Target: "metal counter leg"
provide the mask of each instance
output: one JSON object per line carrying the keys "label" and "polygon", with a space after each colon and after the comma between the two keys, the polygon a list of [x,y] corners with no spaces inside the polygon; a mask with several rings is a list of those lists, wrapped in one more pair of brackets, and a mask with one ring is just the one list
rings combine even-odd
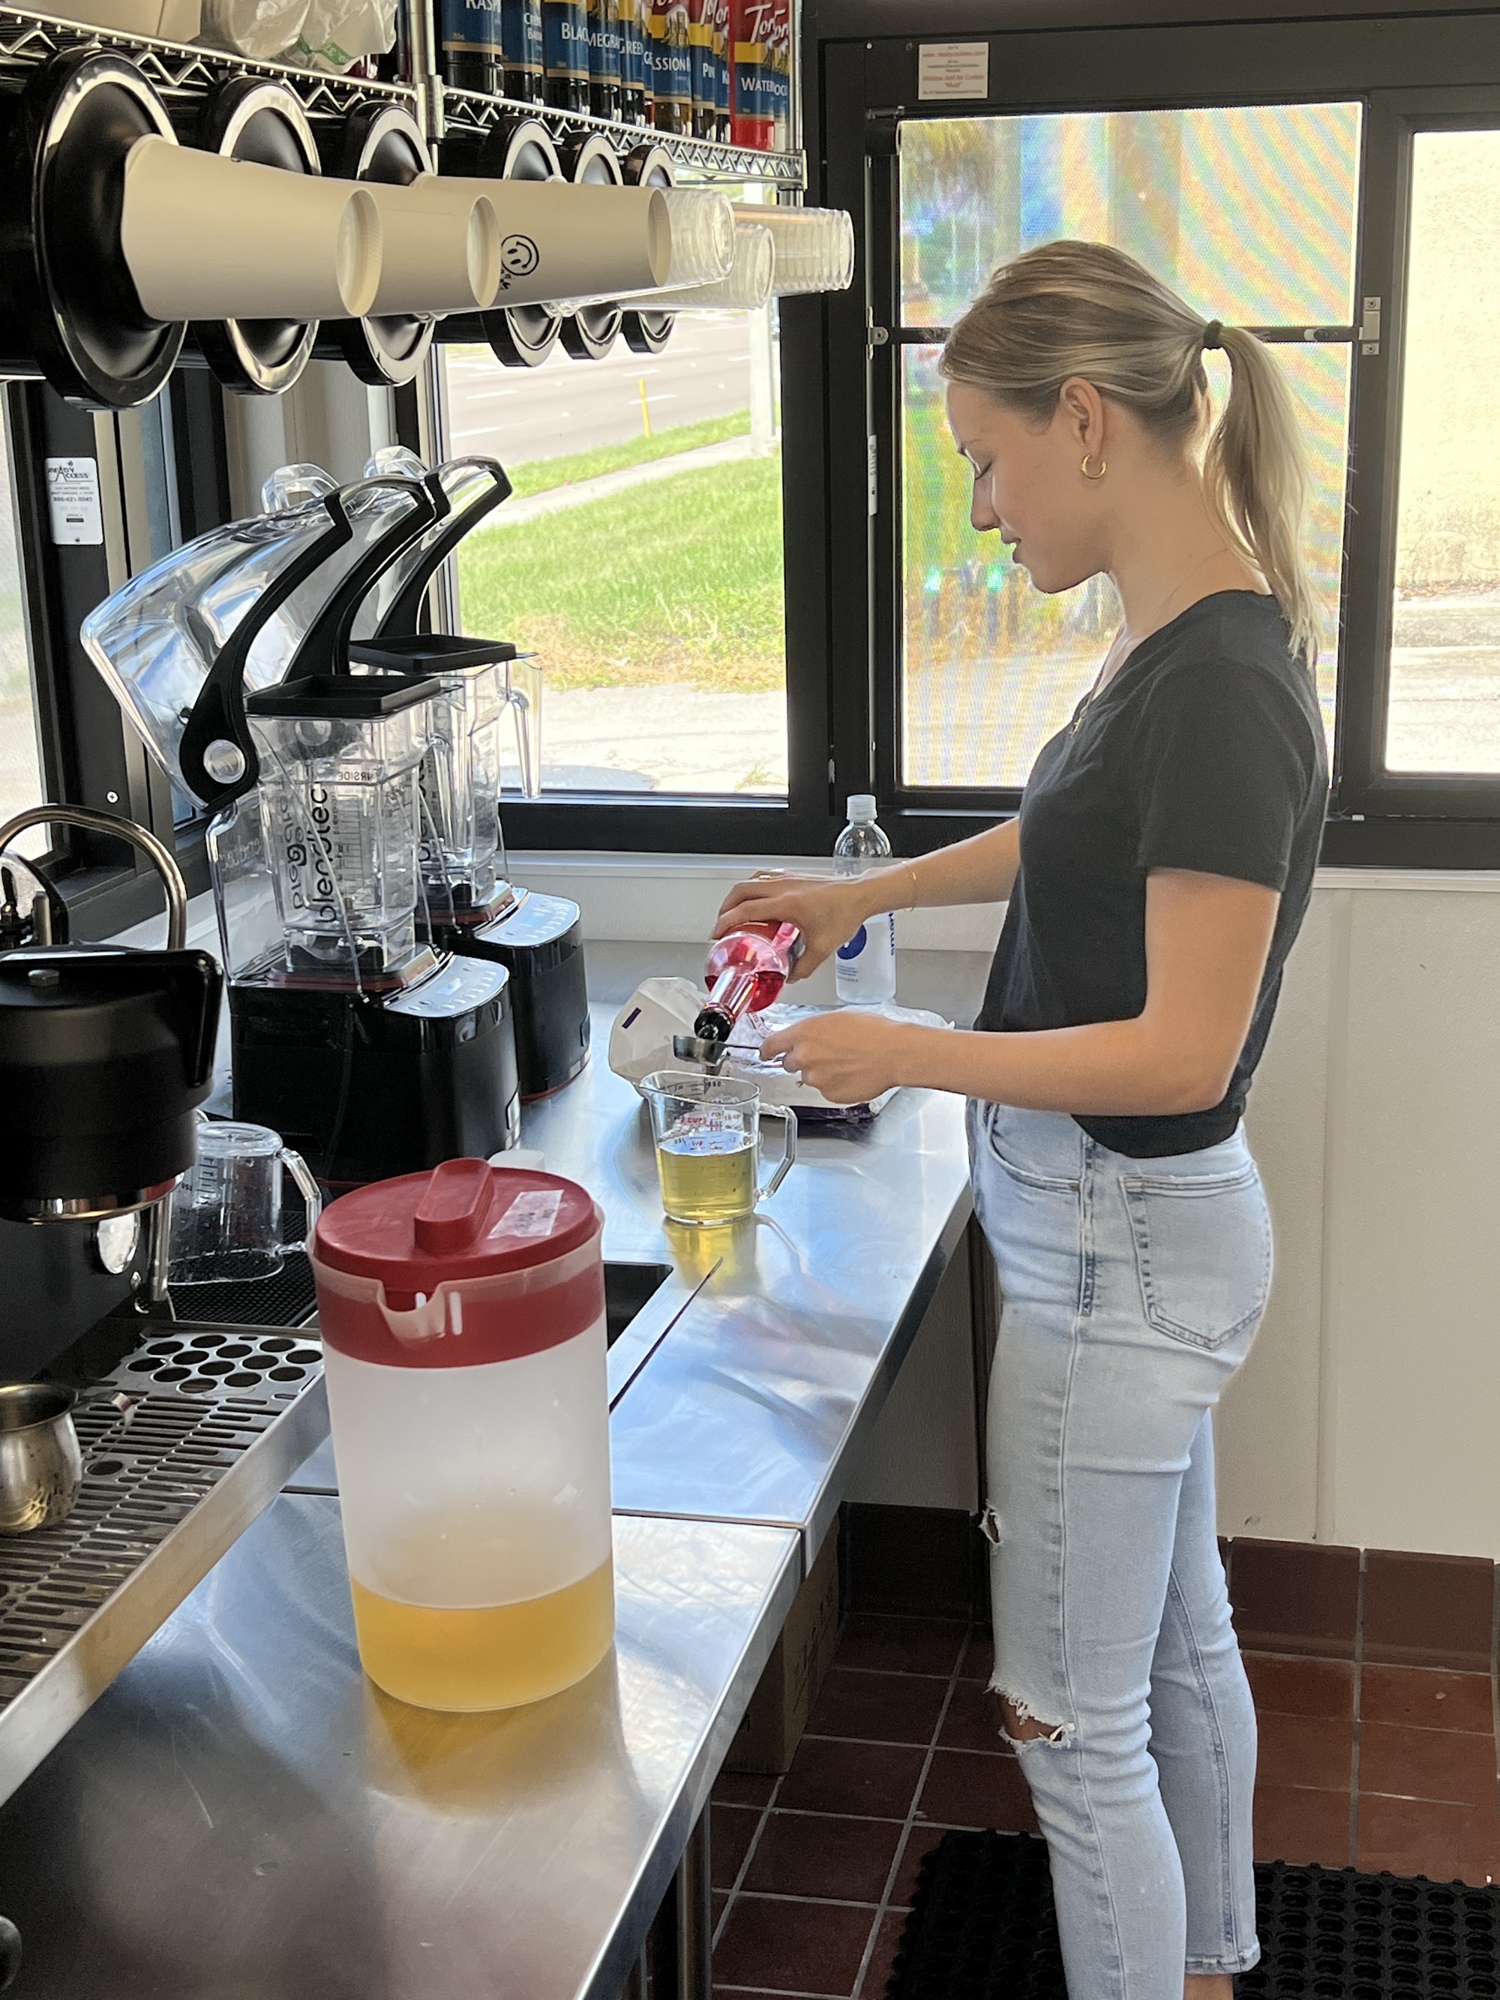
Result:
{"label": "metal counter leg", "polygon": [[710,1809],[706,1803],[689,1839],[677,1876],[678,1979],[675,2000],[712,2000],[712,1913],[710,1835]]}
{"label": "metal counter leg", "polygon": [[689,1837],[686,1849],[664,1900],[655,1929],[654,2000],[712,2000],[712,1912],[709,1808],[705,1806]]}
{"label": "metal counter leg", "polygon": [[643,1946],[641,1953],[627,1978],[621,2000],[649,2000],[649,1977],[647,1948]]}

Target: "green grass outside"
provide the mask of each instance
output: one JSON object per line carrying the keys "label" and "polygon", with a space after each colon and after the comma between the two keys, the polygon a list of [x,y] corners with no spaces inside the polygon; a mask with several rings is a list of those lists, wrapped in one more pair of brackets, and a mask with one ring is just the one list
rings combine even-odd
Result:
{"label": "green grass outside", "polygon": [[[686,684],[717,691],[766,691],[785,686],[780,454],[681,473],[509,527],[498,522],[460,544],[458,566],[464,629],[474,634],[510,638],[538,652],[553,688]],[[607,457],[601,452],[543,462],[538,471]],[[679,442],[716,427],[705,423],[662,434]]]}
{"label": "green grass outside", "polygon": [[510,470],[515,497],[523,498],[567,484],[591,479],[610,472],[749,434],[751,416],[748,409],[728,415],[658,432],[648,438],[644,435],[621,444],[522,464]]}

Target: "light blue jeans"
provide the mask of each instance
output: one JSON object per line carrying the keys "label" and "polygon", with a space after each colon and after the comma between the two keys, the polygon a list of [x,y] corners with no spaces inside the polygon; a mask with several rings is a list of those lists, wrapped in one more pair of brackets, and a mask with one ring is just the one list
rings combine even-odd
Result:
{"label": "light blue jeans", "polygon": [[1255,1715],[1230,1616],[1216,1536],[1211,1409],[1249,1348],[1269,1291],[1273,1250],[1265,1196],[1242,1130],[1221,1144],[1190,1154],[1137,1161],[1100,1146],[1067,1116],[973,1102],[968,1115],[976,1207],[997,1264],[1003,1306],[988,1411],[989,1533],[997,1692],[1048,1734],[1016,1745],[1048,1845],[1069,1991],[1080,2000],[1181,2000],[1183,1974],[1235,1973],[1257,1963],[1251,1818],[1256,1756]]}

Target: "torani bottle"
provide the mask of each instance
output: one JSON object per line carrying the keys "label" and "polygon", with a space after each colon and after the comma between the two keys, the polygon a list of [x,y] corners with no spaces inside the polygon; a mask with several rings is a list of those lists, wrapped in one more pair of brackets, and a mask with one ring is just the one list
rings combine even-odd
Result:
{"label": "torani bottle", "polygon": [[437,18],[441,65],[444,82],[456,88],[494,94],[500,87],[500,0],[437,0]]}
{"label": "torani bottle", "polygon": [[691,130],[696,137],[712,138],[716,91],[714,72],[712,12],[713,0],[687,0],[690,67],[690,99]]}
{"label": "torani bottle", "polygon": [[650,0],[650,28],[653,93],[653,122],[657,129],[680,135],[692,133],[692,81],[687,0]]}
{"label": "torani bottle", "polygon": [[620,117],[620,34],[618,0],[587,0],[588,21],[589,107],[594,116],[613,119]]}
{"label": "torani bottle", "polygon": [[542,0],[543,18],[545,102],[555,109],[586,112],[589,106],[588,22],[585,0]]}
{"label": "torani bottle", "polygon": [[766,38],[770,29],[772,0],[730,0],[732,79],[731,137],[735,145],[761,150],[771,149],[772,123],[767,111],[764,74],[767,57]]}
{"label": "torani bottle", "polygon": [[506,97],[524,103],[540,103],[543,99],[544,73],[542,0],[502,0],[501,29],[502,85]]}
{"label": "torani bottle", "polygon": [[620,47],[620,73],[621,117],[628,122],[643,124],[647,121],[646,53],[643,23],[643,7],[647,0],[618,0]]}

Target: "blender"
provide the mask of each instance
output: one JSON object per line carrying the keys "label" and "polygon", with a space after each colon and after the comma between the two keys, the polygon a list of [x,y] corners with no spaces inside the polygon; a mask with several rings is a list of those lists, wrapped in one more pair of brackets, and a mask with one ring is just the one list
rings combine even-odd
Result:
{"label": "blender", "polygon": [[402,453],[432,495],[437,519],[421,540],[402,552],[370,593],[384,600],[373,634],[347,648],[355,667],[429,677],[438,684],[432,735],[422,769],[424,828],[421,854],[426,934],[437,948],[504,966],[510,975],[521,1098],[545,1096],[577,1076],[589,1057],[589,1022],[580,910],[573,901],[516,887],[509,880],[501,817],[502,738],[507,718],[514,722],[523,795],[537,795],[540,678],[532,661],[511,643],[417,630],[429,584],[463,536],[511,492],[509,479],[492,458],[456,459],[422,475],[421,463]]}
{"label": "blender", "polygon": [[441,687],[429,677],[348,672],[349,633],[374,580],[431,527],[437,512],[424,484],[386,474],[328,493],[310,479],[306,501],[191,543],[126,586],[86,621],[85,641],[168,773],[213,811],[208,848],[229,990],[234,1117],[274,1128],[328,1187],[348,1186],[514,1145],[520,1133],[513,1028],[506,968],[434,949],[421,922],[422,763],[435,730]]}

